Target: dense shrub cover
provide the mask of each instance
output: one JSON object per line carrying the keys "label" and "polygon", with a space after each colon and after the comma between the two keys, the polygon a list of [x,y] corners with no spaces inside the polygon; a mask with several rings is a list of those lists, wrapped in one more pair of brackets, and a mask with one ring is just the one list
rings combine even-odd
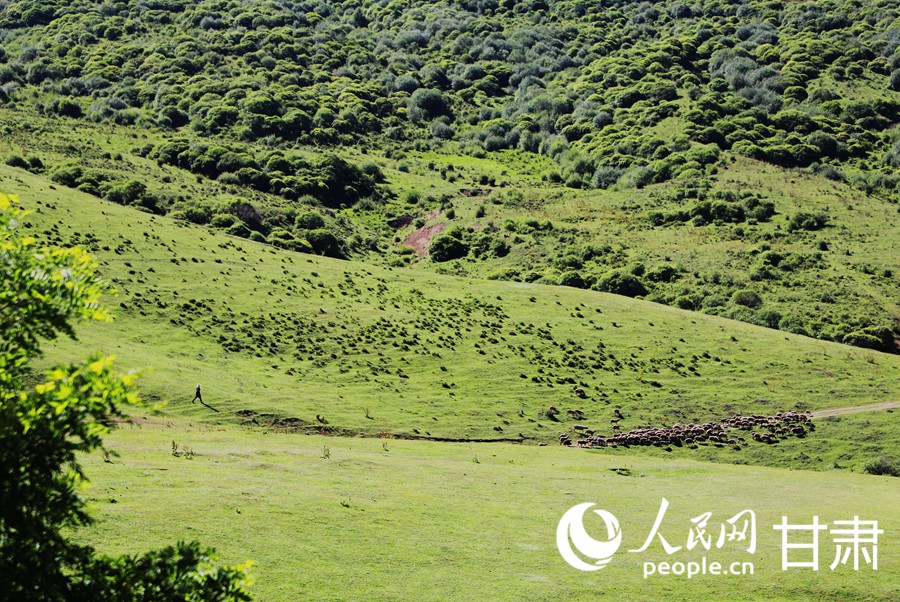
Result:
{"label": "dense shrub cover", "polygon": [[[176,130],[275,144],[353,145],[363,136],[384,138],[393,144],[457,142],[471,152],[514,148],[549,155],[560,165],[559,180],[575,187],[641,186],[671,179],[688,180],[711,169],[724,149],[789,167],[836,162],[871,170],[894,142],[881,132],[900,116],[900,102],[893,93],[900,85],[896,6],[887,0],[862,3],[838,0],[811,3],[717,0],[689,5],[675,0],[610,2],[574,0],[512,2],[495,0],[389,3],[361,0],[327,4],[303,0],[227,2],[221,0],[114,3],[18,1],[0,8],[0,29],[5,30],[0,65],[0,102],[29,102],[28,86],[40,92],[36,107],[46,114]],[[205,173],[230,173],[240,182],[267,187],[274,184],[238,153],[204,166]],[[841,96],[844,81],[869,90],[855,99]],[[676,126],[673,135],[646,134],[663,121]],[[276,185],[296,190],[296,182]]]}

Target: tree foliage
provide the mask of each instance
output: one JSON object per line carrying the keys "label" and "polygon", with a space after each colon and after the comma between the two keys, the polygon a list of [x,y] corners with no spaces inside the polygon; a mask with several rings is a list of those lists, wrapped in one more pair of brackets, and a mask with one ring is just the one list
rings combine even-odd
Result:
{"label": "tree foliage", "polygon": [[[574,186],[610,186],[614,170],[635,169],[625,186],[691,177],[716,162],[709,154],[694,158],[686,153],[692,146],[709,145],[786,166],[806,166],[824,160],[856,163],[863,169],[890,144],[878,133],[897,120],[900,104],[892,93],[900,87],[896,9],[887,1],[825,0],[817,3],[717,0],[689,5],[679,0],[586,2],[582,0],[518,2],[409,1],[400,3],[363,0],[329,3],[301,0],[228,2],[179,0],[100,4],[90,0],[55,2],[20,1],[0,3],[0,28],[5,32],[0,60],[0,102],[33,102],[45,114],[187,131],[269,144],[354,145],[363,137],[440,146],[446,140],[460,141],[469,152],[518,149],[545,154],[560,163],[560,180]],[[678,120],[677,137],[648,140],[643,131],[671,118]],[[848,81],[860,86],[857,98],[841,97]]]}

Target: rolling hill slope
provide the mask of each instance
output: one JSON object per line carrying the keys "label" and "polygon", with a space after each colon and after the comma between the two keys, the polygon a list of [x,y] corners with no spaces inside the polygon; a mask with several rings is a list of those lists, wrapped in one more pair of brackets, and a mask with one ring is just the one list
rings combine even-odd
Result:
{"label": "rolling hill slope", "polygon": [[[40,239],[58,244],[82,244],[98,256],[104,274],[118,290],[116,322],[84,329],[80,343],[61,342],[47,359],[61,358],[87,346],[117,355],[125,366],[148,370],[142,387],[150,400],[170,402],[165,411],[205,422],[243,422],[309,432],[358,433],[457,439],[506,439],[551,442],[579,422],[606,433],[614,419],[622,429],[719,419],[735,413],[771,414],[788,409],[815,410],[897,399],[898,358],[623,297],[563,287],[464,279],[291,253],[115,205],[78,192],[57,188],[40,177],[3,167],[0,187],[21,195],[32,214],[28,226]],[[883,417],[843,418],[831,434],[820,429],[814,437],[846,439],[840,446],[817,445],[818,458],[803,454],[801,440],[774,447],[752,443],[744,449],[673,450],[677,454],[741,461],[830,467],[848,452],[856,467],[880,451],[897,449],[896,430],[886,413]],[[196,381],[204,385],[204,400],[221,413],[188,403]],[[583,411],[583,419],[547,416],[549,406]],[[873,441],[860,421],[882,422],[885,436]],[[585,399],[575,394],[575,386],[585,390]],[[865,457],[853,454],[864,447]]]}
{"label": "rolling hill slope", "polygon": [[558,0],[517,2],[490,0],[388,3],[359,0],[341,3],[161,0],[148,3],[40,2],[21,0],[0,6],[0,147],[6,162],[93,195],[216,228],[255,241],[319,255],[359,258],[383,265],[414,265],[451,274],[596,289],[852,345],[895,353],[900,339],[900,274],[896,253],[900,114],[900,16],[891,1],[731,2]]}

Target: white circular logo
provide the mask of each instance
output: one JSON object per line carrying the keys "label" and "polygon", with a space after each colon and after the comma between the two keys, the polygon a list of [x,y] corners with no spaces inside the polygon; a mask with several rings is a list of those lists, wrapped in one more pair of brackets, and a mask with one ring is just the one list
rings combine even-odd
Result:
{"label": "white circular logo", "polygon": [[[584,503],[575,506],[568,510],[561,519],[557,529],[557,546],[562,556],[566,562],[575,568],[584,571],[595,571],[605,567],[620,546],[622,536],[618,521],[614,515],[602,509],[593,511],[605,521],[607,532],[607,541],[597,541],[587,534],[583,523],[585,511],[596,504],[590,503]],[[575,553],[573,546],[582,555],[595,561],[595,565],[582,561]]]}

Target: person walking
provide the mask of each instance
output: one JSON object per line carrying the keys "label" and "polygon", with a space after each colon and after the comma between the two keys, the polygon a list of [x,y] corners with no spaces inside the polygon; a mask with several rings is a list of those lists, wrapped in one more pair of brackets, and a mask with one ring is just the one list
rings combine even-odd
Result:
{"label": "person walking", "polygon": [[195,391],[195,395],[192,401],[192,403],[197,403],[195,402],[199,399],[201,403],[202,405],[203,403],[201,395],[201,385],[197,384]]}

